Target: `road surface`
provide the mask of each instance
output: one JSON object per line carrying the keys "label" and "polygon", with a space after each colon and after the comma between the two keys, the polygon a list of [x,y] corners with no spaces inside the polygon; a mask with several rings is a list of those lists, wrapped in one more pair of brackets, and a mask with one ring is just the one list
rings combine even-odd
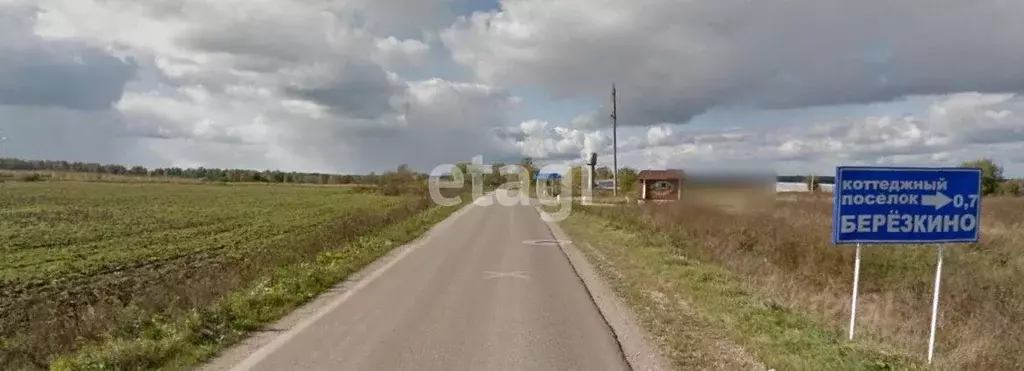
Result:
{"label": "road surface", "polygon": [[533,206],[472,206],[380,272],[357,290],[325,307],[304,326],[295,326],[273,335],[273,340],[256,349],[236,350],[205,366],[206,371],[219,369],[272,371],[287,370],[486,371],[490,370],[567,371],[630,370],[618,343],[566,256],[557,245],[542,246],[523,244],[523,240],[550,239],[554,237]]}

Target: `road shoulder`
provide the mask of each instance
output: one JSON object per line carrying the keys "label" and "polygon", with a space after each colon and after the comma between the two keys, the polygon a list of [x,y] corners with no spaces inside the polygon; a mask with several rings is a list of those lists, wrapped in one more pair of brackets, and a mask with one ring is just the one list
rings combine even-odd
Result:
{"label": "road shoulder", "polygon": [[846,341],[844,332],[817,317],[763,295],[756,280],[744,281],[714,260],[705,260],[687,253],[715,247],[649,227],[640,221],[603,210],[575,210],[561,225],[576,239],[575,243],[603,277],[630,306],[667,358],[680,370],[763,370],[767,369],[794,370],[863,370],[922,369],[918,364],[899,354],[862,340]]}
{"label": "road shoulder", "polygon": [[[639,321],[636,315],[632,311],[601,278],[593,266],[581,252],[571,243],[559,243],[560,247],[568,259],[607,323],[612,330],[632,370],[637,371],[665,371],[673,369],[670,362],[663,356]],[[548,227],[555,239],[563,241],[571,240],[556,222],[546,222]]]}
{"label": "road shoulder", "polygon": [[566,234],[558,224],[552,227],[559,239],[574,239],[573,243],[563,247],[592,292],[594,298],[619,337],[625,353],[636,370],[763,370],[768,368],[744,348],[731,340],[727,334],[711,325],[682,298],[676,297],[653,282],[640,282],[646,279],[657,279],[656,275],[645,275],[627,271],[625,255],[612,256],[615,250],[622,252],[627,246],[623,243],[629,236],[609,236],[616,231],[601,230],[599,226],[587,224],[596,221],[584,216],[574,215],[561,223],[570,233]]}

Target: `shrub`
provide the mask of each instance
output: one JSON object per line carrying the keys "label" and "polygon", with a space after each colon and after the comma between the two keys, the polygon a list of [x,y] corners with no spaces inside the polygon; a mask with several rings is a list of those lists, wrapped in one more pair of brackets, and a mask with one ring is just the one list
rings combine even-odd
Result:
{"label": "shrub", "polygon": [[999,194],[1006,196],[1012,196],[1016,197],[1024,194],[1024,190],[1022,190],[1021,183],[1020,181],[1010,180],[1012,181],[1006,181],[1000,184],[999,189]]}
{"label": "shrub", "polygon": [[32,182],[41,181],[44,179],[43,178],[40,174],[36,173],[32,173],[30,174],[26,174],[20,177],[19,180],[26,182]]}

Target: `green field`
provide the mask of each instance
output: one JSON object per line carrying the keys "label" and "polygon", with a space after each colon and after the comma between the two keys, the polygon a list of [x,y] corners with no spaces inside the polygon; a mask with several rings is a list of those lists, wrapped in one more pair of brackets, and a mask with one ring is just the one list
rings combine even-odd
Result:
{"label": "green field", "polygon": [[[48,181],[44,182],[8,182],[0,185],[0,250],[5,256],[0,262],[0,369],[47,368],[57,355],[74,353],[89,344],[102,344],[113,339],[153,338],[154,321],[169,322],[218,303],[227,295],[249,288],[254,281],[280,272],[281,268],[318,261],[324,253],[349,251],[379,231],[392,228],[432,207],[422,198],[357,193],[344,187],[328,187],[244,184],[100,183],[92,182]],[[317,282],[316,288],[303,287],[297,300],[305,299],[332,282]],[[375,257],[356,250],[361,259],[351,259],[351,270]],[[256,305],[279,312],[295,303],[267,303]],[[274,316],[258,313],[250,315],[254,321],[266,321]],[[381,254],[394,244],[387,240],[374,254]],[[193,343],[210,342],[201,337],[187,340]]]}
{"label": "green field", "polygon": [[6,258],[0,262],[0,287],[7,289],[21,286],[58,285],[132,269],[182,263],[195,264],[207,259],[271,250],[288,239],[306,234],[325,223],[348,215],[392,208],[399,204],[400,198],[350,193],[341,188],[282,187],[250,185],[105,184],[101,183],[13,183],[4,186],[0,214],[0,248]]}

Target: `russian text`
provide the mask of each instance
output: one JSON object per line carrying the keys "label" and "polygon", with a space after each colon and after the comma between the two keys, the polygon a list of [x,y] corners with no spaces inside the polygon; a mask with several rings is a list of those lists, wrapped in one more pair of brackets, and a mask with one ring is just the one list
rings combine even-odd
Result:
{"label": "russian text", "polygon": [[977,229],[977,220],[975,216],[970,214],[956,215],[922,215],[900,214],[896,211],[884,214],[841,215],[841,220],[840,233],[875,233],[879,232],[890,233],[934,233],[969,232]]}
{"label": "russian text", "polygon": [[843,180],[841,186],[843,190],[875,190],[893,192],[920,190],[931,191],[945,191],[948,187],[948,183],[943,177],[936,181],[916,181],[894,180]]}

